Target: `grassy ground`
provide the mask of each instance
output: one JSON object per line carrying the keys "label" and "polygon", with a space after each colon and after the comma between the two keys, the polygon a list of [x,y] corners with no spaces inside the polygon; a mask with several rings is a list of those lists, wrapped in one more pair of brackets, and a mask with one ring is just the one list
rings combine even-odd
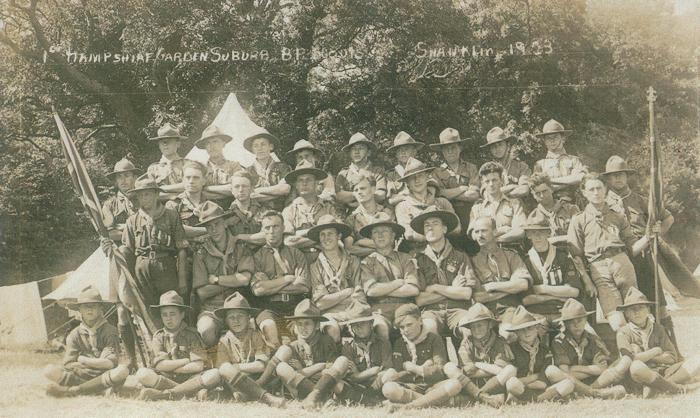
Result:
{"label": "grassy ground", "polygon": [[[317,417],[359,417],[370,418],[387,416],[387,410],[383,408],[340,407],[315,413],[302,410],[297,403],[293,403],[284,411],[253,404],[183,401],[146,402],[134,400],[99,397],[84,397],[68,399],[55,399],[47,397],[43,391],[46,381],[41,375],[41,369],[47,364],[59,362],[60,355],[0,350],[0,417],[74,416],[87,417],[98,416],[145,417],[225,416],[230,415],[264,417],[272,416]],[[400,417],[433,417],[478,416],[521,417],[525,416],[550,417],[602,417],[685,417],[700,416],[700,391],[689,394],[663,397],[645,400],[629,396],[623,400],[609,401],[582,399],[563,404],[555,403],[532,404],[521,406],[506,406],[498,410],[480,406],[462,409],[448,408],[423,410],[409,413],[401,412]],[[685,356],[700,353],[700,335],[697,325],[700,314],[700,301],[685,300],[680,303],[682,310],[674,312],[676,328],[680,335],[680,349]]]}

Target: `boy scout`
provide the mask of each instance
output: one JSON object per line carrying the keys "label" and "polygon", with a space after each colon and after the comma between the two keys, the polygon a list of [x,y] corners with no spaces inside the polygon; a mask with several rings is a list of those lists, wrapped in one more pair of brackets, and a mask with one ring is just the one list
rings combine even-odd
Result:
{"label": "boy scout", "polygon": [[370,158],[370,153],[376,152],[376,145],[363,134],[358,132],[352,135],[347,145],[342,148],[342,150],[348,152],[351,162],[349,166],[341,170],[336,177],[336,201],[347,210],[357,207],[357,203],[352,192],[354,186],[362,176],[374,178],[376,186],[375,193],[376,200],[381,203],[385,200],[387,193],[387,182],[383,169],[371,163]]}
{"label": "boy scout", "polygon": [[[294,144],[293,149],[287,152],[287,155],[293,159],[293,165],[295,167],[304,161],[311,164],[312,167],[321,168],[323,159],[323,152],[313,144],[306,140],[299,140]],[[335,199],[335,182],[332,176],[327,175],[326,177],[318,182],[318,195],[322,200],[331,201]],[[293,189],[289,196],[295,195]]]}
{"label": "boy scout", "polygon": [[335,215],[336,211],[333,203],[319,199],[317,185],[319,181],[327,177],[327,173],[314,167],[308,162],[304,160],[291,172],[285,176],[285,181],[293,186],[298,196],[283,210],[282,215],[285,221],[285,233],[289,234],[285,239],[285,245],[300,249],[307,255],[308,262],[313,262],[317,255],[316,243],[306,236],[309,229],[316,224],[319,218],[325,215]]}
{"label": "boy scout", "polygon": [[378,329],[382,337],[389,339],[389,330],[394,319],[394,311],[402,304],[413,302],[415,296],[419,295],[419,284],[415,262],[408,254],[399,252],[394,249],[396,240],[404,231],[403,227],[394,222],[387,216],[380,212],[375,218],[373,222],[364,227],[360,232],[362,236],[372,239],[376,247],[375,251],[361,261],[361,282],[368,301],[374,312],[379,311],[383,320]]}
{"label": "boy scout", "polygon": [[387,153],[393,153],[397,160],[397,164],[392,171],[388,172],[386,176],[388,189],[387,195],[389,205],[394,206],[404,199],[408,192],[405,183],[398,180],[404,176],[407,162],[411,159],[416,158],[418,151],[425,145],[421,142],[415,141],[408,133],[401,131],[395,137],[392,146],[387,149]]}
{"label": "boy scout", "polygon": [[[426,244],[425,237],[421,234],[416,232],[411,226],[411,220],[417,216],[429,207],[435,207],[440,210],[454,212],[454,209],[448,200],[443,197],[436,197],[428,193],[428,177],[434,169],[415,159],[408,161],[404,175],[399,180],[406,183],[409,192],[405,199],[396,205],[395,213],[398,224],[405,228],[405,232],[404,237],[407,251],[414,252],[423,250]],[[461,226],[459,224],[451,233],[458,234],[461,230]]]}
{"label": "boy scout", "polygon": [[114,170],[106,175],[108,179],[112,180],[117,190],[116,195],[110,197],[104,201],[101,212],[105,226],[108,230],[110,239],[117,242],[121,241],[122,232],[124,228],[126,221],[136,210],[133,204],[126,194],[129,190],[133,188],[138,170],[128,159],[124,158],[115,164]]}
{"label": "boy scout", "polygon": [[198,297],[201,310],[197,320],[197,328],[206,347],[214,346],[218,340],[220,331],[224,329],[224,324],[214,314],[215,310],[221,307],[228,296],[237,291],[250,299],[251,295],[248,285],[254,272],[254,264],[252,255],[244,244],[236,239],[226,228],[228,214],[215,203],[208,201],[201,207],[198,226],[206,228],[207,238],[195,253],[193,260],[193,285]]}
{"label": "boy scout", "polygon": [[525,237],[522,228],[526,220],[521,203],[518,199],[510,199],[502,192],[503,180],[503,166],[494,162],[487,162],[480,167],[479,174],[484,196],[472,206],[470,214],[470,229],[472,222],[481,217],[490,217],[494,219],[496,224],[496,234],[500,243],[519,243]]}
{"label": "boy scout", "polygon": [[206,200],[202,194],[205,184],[206,168],[198,162],[191,160],[185,160],[183,168],[183,177],[182,184],[185,190],[173,199],[166,202],[165,206],[178,212],[184,228],[187,239],[195,238],[206,233],[206,229],[196,226],[198,219],[198,212]]}
{"label": "boy scout", "polygon": [[309,229],[307,237],[319,245],[321,249],[316,260],[311,264],[309,270],[311,286],[312,299],[329,322],[322,324],[322,330],[332,337],[336,342],[340,342],[340,323],[356,317],[363,308],[369,307],[362,289],[360,279],[360,259],[347,253],[339,244],[341,240],[351,233],[350,227],[337,221],[333,215],[324,215],[318,221],[317,225]]}
{"label": "boy scout", "polygon": [[150,141],[158,141],[158,146],[162,155],[160,161],[152,164],[148,167],[147,174],[152,178],[165,194],[173,196],[183,191],[182,180],[182,171],[184,163],[184,159],[178,154],[178,149],[182,140],[187,138],[181,135],[179,131],[168,122],[158,129],[157,136],[149,138]]}
{"label": "boy scout", "polygon": [[231,215],[228,221],[228,228],[236,238],[247,243],[250,249],[256,249],[265,243],[264,234],[261,233],[261,224],[262,216],[265,211],[263,207],[258,201],[251,199],[252,187],[252,180],[249,174],[244,171],[235,172],[231,177],[231,193],[234,199],[229,208]]}
{"label": "boy scout", "polygon": [[214,193],[226,196],[230,195],[230,189],[229,185],[231,176],[235,173],[243,170],[243,168],[238,162],[227,160],[224,156],[223,151],[226,144],[233,138],[214,125],[209,125],[202,133],[201,138],[194,143],[196,147],[207,151],[208,157],[206,173],[207,192]]}
{"label": "boy scout", "polygon": [[649,301],[637,288],[630,288],[625,295],[624,304],[620,304],[617,309],[623,312],[628,322],[617,331],[617,345],[621,356],[626,356],[633,360],[628,370],[633,381],[644,386],[644,397],[649,397],[657,392],[670,393],[679,393],[696,389],[700,383],[692,383],[700,374],[700,356],[695,355],[683,361],[674,346],[663,326],[656,322],[649,308],[655,304]]}
{"label": "boy scout", "polygon": [[256,297],[256,306],[264,309],[256,318],[256,322],[265,336],[266,342],[274,349],[280,346],[279,331],[283,332],[285,336],[289,335],[283,315],[289,315],[294,308],[310,291],[308,275],[308,265],[304,254],[297,249],[286,246],[283,241],[284,228],[281,213],[273,211],[267,211],[262,218],[262,231],[265,236],[266,243],[254,254],[255,273],[250,283],[251,291]]}
{"label": "boy scout", "polygon": [[567,130],[560,123],[553,119],[545,123],[541,133],[535,134],[536,137],[543,139],[547,150],[545,158],[536,162],[533,170],[535,173],[540,172],[547,174],[550,178],[557,198],[563,198],[573,203],[575,202],[575,190],[588,170],[579,157],[567,154],[564,146],[566,138],[571,134],[572,130]]}
{"label": "boy scout", "polygon": [[626,394],[624,386],[606,387],[621,382],[629,365],[629,358],[623,356],[614,368],[609,368],[611,359],[610,353],[602,340],[596,335],[586,330],[587,322],[587,317],[596,312],[587,312],[584,305],[574,299],[568,299],[561,310],[561,317],[557,320],[564,325],[564,329],[552,342],[553,365],[547,366],[545,373],[550,383],[557,383],[566,379],[570,380],[574,385],[574,391],[579,395],[606,399],[622,397]]}
{"label": "boy scout", "polygon": [[78,296],[76,303],[69,304],[68,308],[80,312],[81,324],[70,332],[66,340],[66,348],[62,367],[50,365],[44,369],[44,376],[53,382],[46,388],[47,395],[58,397],[75,396],[85,394],[93,394],[101,392],[108,388],[119,387],[124,383],[129,373],[128,367],[118,364],[119,348],[119,338],[116,328],[105,320],[103,308],[112,303],[103,301],[99,293],[95,288],[89,287]]}
{"label": "boy scout", "polygon": [[[648,206],[648,198],[632,191],[628,184],[628,175],[633,174],[634,170],[629,169],[625,160],[618,156],[611,156],[606,163],[606,171],[601,175],[609,189],[606,200],[609,206],[623,208],[633,234],[638,239],[646,235],[647,225],[649,221]],[[656,290],[654,276],[654,266],[650,248],[648,246],[644,251],[630,259],[635,268],[638,288],[650,301],[656,301]],[[659,301],[660,307],[659,314],[661,323],[669,333],[674,345],[678,348],[672,319],[666,308],[666,302],[663,290],[659,289]],[[665,208],[658,221],[659,234],[665,235],[674,223],[674,216]]]}
{"label": "boy scout", "polygon": [[612,211],[605,201],[607,189],[598,173],[587,173],[581,183],[584,196],[589,202],[584,211],[574,216],[569,226],[568,239],[573,254],[585,257],[589,262],[592,279],[597,289],[598,299],[612,329],[616,332],[625,322],[623,315],[614,309],[622,302],[622,295],[637,284],[634,268],[626,252],[628,249],[633,256],[640,253],[650,242],[646,235],[637,240],[633,233],[627,220],[623,214]]}
{"label": "boy scout", "polygon": [[251,198],[261,203],[266,209],[281,210],[284,206],[285,200],[291,189],[290,185],[283,182],[284,176],[290,172],[291,168],[285,163],[273,160],[271,153],[279,147],[279,140],[275,137],[267,132],[263,132],[244,139],[244,148],[255,155],[255,163],[246,169],[252,180],[253,186],[253,191]]}
{"label": "boy scout", "polygon": [[502,191],[507,197],[523,199],[527,197],[529,192],[528,185],[528,179],[531,174],[531,171],[527,164],[515,158],[513,154],[510,141],[517,139],[514,135],[508,135],[501,127],[494,127],[488,132],[486,137],[487,143],[480,148],[487,148],[493,160],[503,166],[503,184]]}
{"label": "boy scout", "polygon": [[215,369],[204,372],[207,356],[200,336],[195,329],[188,327],[184,320],[185,311],[191,308],[184,304],[182,297],[174,291],[169,291],[161,295],[159,304],[150,306],[153,310],[158,312],[163,324],[163,328],[157,331],[153,336],[151,349],[154,356],[152,360],[151,368],[140,368],[136,373],[136,377],[143,387],[139,396],[140,399],[151,400],[179,398],[196,393],[204,387],[213,388],[219,385],[219,376]]}
{"label": "boy scout", "polygon": [[445,162],[434,170],[433,176],[437,181],[441,195],[449,200],[464,227],[468,225],[470,209],[473,203],[480,198],[478,169],[476,165],[463,159],[463,147],[469,139],[461,139],[458,130],[451,128],[446,128],[439,134],[439,143],[429,145],[440,154]]}
{"label": "boy scout", "polygon": [[553,188],[549,176],[543,173],[535,173],[529,177],[529,185],[531,193],[537,203],[536,208],[530,213],[528,217],[539,216],[544,217],[548,222],[551,228],[553,237],[557,237],[566,236],[571,219],[575,215],[581,211],[576,205],[564,200],[558,200],[554,198]]}
{"label": "boy scout", "polygon": [[475,278],[470,261],[466,254],[453,248],[445,236],[459,225],[459,220],[454,213],[430,208],[411,221],[412,229],[425,236],[427,243],[426,249],[416,255],[416,262],[422,290],[416,298],[416,304],[422,308],[422,315],[426,329],[431,332],[441,335],[448,331],[453,332],[461,319],[466,313],[470,303]]}
{"label": "boy scout", "polygon": [[375,246],[371,239],[362,237],[359,232],[365,226],[370,223],[379,212],[383,213],[394,221],[394,212],[392,208],[383,206],[376,202],[375,195],[376,185],[375,178],[369,177],[361,176],[353,187],[353,194],[359,205],[345,218],[345,223],[350,226],[353,232],[353,236],[347,238],[345,242],[346,249],[352,254],[361,257],[367,256],[375,250]]}

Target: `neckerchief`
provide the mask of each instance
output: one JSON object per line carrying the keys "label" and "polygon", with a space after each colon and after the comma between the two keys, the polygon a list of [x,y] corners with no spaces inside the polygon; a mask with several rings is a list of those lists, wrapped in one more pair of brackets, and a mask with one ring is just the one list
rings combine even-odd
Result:
{"label": "neckerchief", "polygon": [[545,157],[547,159],[559,159],[564,156],[568,155],[565,149],[563,147],[562,149],[562,153],[558,154],[555,153],[551,151],[548,151]]}
{"label": "neckerchief", "polygon": [[548,219],[551,232],[551,235],[554,236],[556,235],[557,222],[557,218],[556,216],[561,207],[561,201],[556,200],[554,206],[551,211],[547,210],[540,204],[538,204],[538,208],[542,214],[544,214]]}
{"label": "neckerchief", "polygon": [[313,353],[311,347],[312,345],[316,345],[320,337],[318,329],[313,332],[306,340],[300,336],[297,337],[298,344],[297,346],[299,355],[301,358],[301,360],[304,364],[306,368],[314,364]]}
{"label": "neckerchief", "polygon": [[341,289],[341,281],[349,264],[348,258],[342,250],[340,250],[342,260],[338,270],[334,271],[333,267],[323,251],[318,255],[318,259],[324,271],[324,284],[328,287],[334,287],[336,293]]}
{"label": "neckerchief", "polygon": [[446,285],[450,284],[448,280],[445,272],[441,266],[442,262],[448,258],[452,251],[452,247],[449,241],[445,239],[445,245],[442,251],[439,256],[435,253],[431,246],[432,245],[427,245],[423,252],[429,259],[435,263],[437,270],[438,278],[440,284]]}
{"label": "neckerchief", "polygon": [[358,204],[358,206],[353,212],[354,214],[363,216],[365,220],[365,225],[371,223],[377,213],[381,212],[384,208],[377,203],[375,207],[376,209],[374,213],[370,213],[362,204]]}
{"label": "neckerchief", "polygon": [[364,160],[366,161],[363,167],[359,167],[358,165],[353,162],[351,162],[347,169],[348,171],[347,178],[357,178],[362,174],[362,170],[366,170],[369,168],[370,164],[369,165],[369,160]]}
{"label": "neckerchief", "polygon": [[[229,348],[234,355],[238,357],[238,363],[242,363],[247,362],[253,352],[252,342],[252,338],[247,338],[248,342],[248,345],[246,353],[244,353],[243,348],[243,341],[236,336],[233,332],[229,330],[226,334],[226,338],[227,344]],[[250,337],[251,330],[249,329],[244,336]]]}
{"label": "neckerchief", "polygon": [[417,345],[421,343],[427,338],[428,334],[427,330],[422,326],[421,332],[418,337],[415,341],[411,341],[406,338],[402,332],[401,336],[405,343],[411,357],[411,362],[417,364],[418,359],[417,358]]}
{"label": "neckerchief", "polygon": [[495,254],[488,252],[486,256],[487,260],[487,264],[492,274],[496,276],[496,281],[500,281],[501,277],[500,267],[499,266]]}
{"label": "neckerchief", "polygon": [[533,374],[537,356],[540,346],[540,341],[538,336],[533,345],[530,346],[519,340],[518,342],[521,347],[529,354],[528,374]]}
{"label": "neckerchief", "polygon": [[619,195],[619,194],[612,190],[609,190],[606,196],[606,202],[611,209],[619,213],[623,213],[628,219],[629,215],[627,207],[624,203],[624,198],[631,196],[631,190],[624,196]]}
{"label": "neckerchief", "polygon": [[200,203],[199,205],[194,203],[190,198],[186,192],[185,192],[178,194],[177,198],[179,198],[181,203],[187,208],[192,211],[193,215],[198,216],[199,214],[199,206],[204,202],[200,195]]}
{"label": "neckerchief", "polygon": [[632,322],[628,322],[630,329],[633,333],[642,343],[642,350],[646,351],[650,349],[649,344],[655,321],[653,315],[649,314],[646,323],[645,327],[640,327],[636,325]]}
{"label": "neckerchief", "polygon": [[[460,184],[463,176],[459,173],[453,169],[446,162],[441,164],[441,168],[445,169],[450,177],[456,177],[458,184]],[[458,163],[458,167],[461,168],[461,159]]]}
{"label": "neckerchief", "polygon": [[528,256],[533,266],[540,277],[542,283],[547,284],[549,283],[547,279],[549,273],[551,269],[556,256],[556,249],[554,245],[549,245],[549,246],[546,258],[543,263],[537,251],[532,246],[528,252]]}
{"label": "neckerchief", "polygon": [[180,325],[175,330],[171,331],[164,327],[163,329],[165,337],[165,347],[170,348],[175,345],[176,338],[181,331],[186,327],[186,324],[183,320]]}
{"label": "neckerchief", "polygon": [[255,187],[267,187],[271,186],[269,178],[272,171],[272,168],[274,164],[274,160],[270,159],[268,165],[264,168],[261,163],[256,159],[253,164],[253,168],[258,176],[258,180]]}
{"label": "neckerchief", "polygon": [[495,343],[497,337],[496,333],[490,330],[489,335],[486,339],[482,340],[475,338],[471,338],[474,348],[474,353],[476,358],[481,361],[490,362],[489,357],[489,352]]}
{"label": "neckerchief", "polygon": [[362,340],[355,338],[353,339],[352,344],[355,349],[355,351],[357,358],[361,359],[360,362],[364,361],[368,369],[371,365],[370,360],[370,348],[372,344],[372,340],[371,336],[366,340]]}
{"label": "neckerchief", "polygon": [[287,261],[282,258],[279,249],[266,244],[267,247],[272,251],[273,257],[276,263],[281,270],[282,274],[284,275],[288,274],[292,274],[291,269]]}
{"label": "neckerchief", "polygon": [[589,343],[589,340],[587,336],[585,330],[582,336],[582,340],[580,344],[576,342],[576,340],[567,332],[564,333],[564,336],[567,342],[569,343],[576,353],[578,360],[578,365],[582,365],[584,352],[585,349]]}
{"label": "neckerchief", "polygon": [[174,159],[170,160],[166,158],[166,157],[162,155],[160,161],[159,159],[159,164],[163,166],[171,166],[173,162],[178,161],[184,159],[178,155]]}
{"label": "neckerchief", "polygon": [[386,271],[391,281],[395,280],[399,278],[403,278],[402,271],[389,262],[388,258],[375,251],[368,256],[375,259]]}
{"label": "neckerchief", "polygon": [[227,261],[230,255],[235,252],[236,245],[235,244],[235,240],[233,239],[227,234],[226,237],[226,244],[225,251],[221,252],[217,247],[211,238],[207,239],[204,244],[204,247],[208,253],[212,256],[220,259],[221,275],[228,276],[227,267],[228,269]]}
{"label": "neckerchief", "polygon": [[321,199],[317,199],[313,204],[309,205],[306,202],[302,197],[298,197],[293,203],[295,207],[293,221],[295,228],[304,228],[312,226],[316,223],[314,216],[316,214],[322,209],[322,203]]}
{"label": "neckerchief", "polygon": [[133,214],[135,212],[133,203],[131,201],[127,196],[120,191],[117,191],[116,197],[118,204],[118,209],[123,208],[124,208],[129,215]]}
{"label": "neckerchief", "polygon": [[231,208],[235,205],[236,208],[243,214],[247,217],[252,217],[253,213],[250,209],[252,205],[252,201],[249,201],[248,210],[242,208],[239,200],[234,200],[231,205]]}
{"label": "neckerchief", "polygon": [[92,327],[90,327],[82,321],[79,326],[78,331],[82,338],[83,342],[91,351],[93,355],[98,359],[100,355],[97,345],[97,332],[99,328],[103,325],[107,323],[105,318],[103,317],[96,322]]}

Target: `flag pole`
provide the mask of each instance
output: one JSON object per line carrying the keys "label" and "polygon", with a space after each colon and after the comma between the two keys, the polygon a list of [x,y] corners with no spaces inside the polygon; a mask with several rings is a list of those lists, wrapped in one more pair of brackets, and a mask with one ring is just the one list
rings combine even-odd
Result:
{"label": "flag pole", "polygon": [[659,316],[660,312],[660,299],[661,285],[660,281],[658,252],[659,250],[659,232],[654,226],[661,215],[662,194],[660,166],[660,156],[658,152],[658,144],[655,135],[655,113],[654,104],[657,96],[654,88],[650,86],[647,90],[647,97],[649,113],[650,151],[651,157],[650,176],[649,223],[648,227],[652,228],[651,256],[654,267],[655,316],[657,321],[661,319]]}

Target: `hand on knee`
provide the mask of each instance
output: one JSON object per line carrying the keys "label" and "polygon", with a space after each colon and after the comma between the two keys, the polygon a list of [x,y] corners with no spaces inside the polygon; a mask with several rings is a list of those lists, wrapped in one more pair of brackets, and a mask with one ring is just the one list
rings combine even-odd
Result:
{"label": "hand on knee", "polygon": [[135,375],[136,379],[145,387],[152,387],[156,385],[158,379],[158,375],[152,370],[148,368],[139,368]]}
{"label": "hand on knee", "polygon": [[502,385],[506,385],[509,379],[516,378],[517,373],[517,369],[512,365],[506,365],[496,376],[498,382]]}
{"label": "hand on knee", "polygon": [[552,365],[548,365],[545,370],[545,374],[548,380],[552,383],[556,383],[561,381],[567,378],[567,375],[560,369],[556,366]]}

